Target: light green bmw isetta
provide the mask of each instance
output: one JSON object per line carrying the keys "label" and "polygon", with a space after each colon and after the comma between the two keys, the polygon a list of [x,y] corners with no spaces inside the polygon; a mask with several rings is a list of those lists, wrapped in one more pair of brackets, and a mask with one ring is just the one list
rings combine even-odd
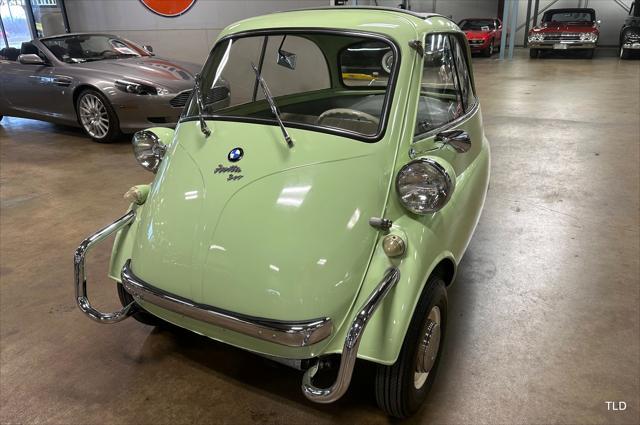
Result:
{"label": "light green bmw isetta", "polygon": [[[392,416],[407,417],[417,410],[434,382],[447,325],[447,292],[479,218],[489,181],[489,148],[474,87],[470,55],[465,36],[451,20],[438,15],[420,16],[401,10],[371,8],[332,8],[279,13],[245,20],[227,27],[220,35],[202,71],[176,130],[154,128],[137,133],[132,140],[137,161],[156,175],[151,184],[135,186],[124,195],[132,204],[126,214],[84,241],[75,253],[76,300],[82,312],[100,323],[115,323],[131,316],[146,324],[170,323],[301,369],[303,395],[315,402],[331,403],[348,390],[356,358],[376,363],[375,393],[379,406]],[[89,248],[117,231],[109,269],[124,308],[110,314],[93,309],[87,295],[85,257]],[[319,386],[318,377],[333,370],[332,385]]]}

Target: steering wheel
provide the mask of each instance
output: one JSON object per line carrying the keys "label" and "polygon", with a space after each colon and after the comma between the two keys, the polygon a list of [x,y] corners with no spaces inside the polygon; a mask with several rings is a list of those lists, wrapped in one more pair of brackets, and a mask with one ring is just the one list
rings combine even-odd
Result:
{"label": "steering wheel", "polygon": [[321,125],[323,121],[329,118],[348,118],[352,119],[354,118],[358,121],[367,121],[379,126],[380,119],[370,114],[360,111],[354,109],[346,108],[335,108],[326,111],[321,114],[317,120],[317,124]]}

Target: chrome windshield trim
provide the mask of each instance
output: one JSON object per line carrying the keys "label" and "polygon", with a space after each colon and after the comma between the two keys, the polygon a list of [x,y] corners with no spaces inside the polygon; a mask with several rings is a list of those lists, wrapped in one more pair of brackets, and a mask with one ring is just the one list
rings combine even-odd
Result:
{"label": "chrome windshield trim", "polygon": [[332,403],[344,395],[350,384],[360,342],[368,322],[384,299],[400,279],[400,272],[398,268],[392,267],[387,270],[379,283],[361,307],[357,315],[352,322],[345,338],[338,374],[333,384],[327,388],[316,387],[312,381],[320,366],[319,362],[307,370],[303,376],[302,387],[303,394],[311,401],[319,403]]}
{"label": "chrome windshield trim", "polygon": [[249,336],[289,347],[303,347],[315,344],[329,337],[332,332],[332,321],[329,317],[300,321],[282,321],[250,316],[232,312],[208,305],[199,303],[165,291],[143,281],[134,274],[131,268],[131,260],[127,260],[121,272],[121,278],[124,289],[133,296],[136,302],[142,301],[190,318]]}

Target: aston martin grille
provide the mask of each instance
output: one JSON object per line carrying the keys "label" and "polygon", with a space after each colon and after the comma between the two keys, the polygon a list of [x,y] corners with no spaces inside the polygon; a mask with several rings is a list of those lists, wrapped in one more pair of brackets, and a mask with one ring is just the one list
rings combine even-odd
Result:
{"label": "aston martin grille", "polygon": [[181,108],[185,106],[188,99],[191,94],[191,90],[187,90],[182,92],[172,99],[171,98],[170,103],[172,107]]}
{"label": "aston martin grille", "polygon": [[229,95],[229,89],[224,86],[219,86],[208,92],[206,96],[206,104],[210,104],[226,99]]}

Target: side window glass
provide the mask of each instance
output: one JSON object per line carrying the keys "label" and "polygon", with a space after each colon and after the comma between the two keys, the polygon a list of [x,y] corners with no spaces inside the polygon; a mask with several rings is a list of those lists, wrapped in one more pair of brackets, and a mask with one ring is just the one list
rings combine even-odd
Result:
{"label": "side window glass", "polygon": [[454,58],[449,38],[446,34],[432,34],[427,36],[425,44],[425,50],[415,132],[416,136],[440,127],[460,117],[464,112],[455,72]]}
{"label": "side window glass", "polygon": [[473,92],[469,68],[468,67],[466,57],[466,49],[462,49],[462,44],[456,36],[450,35],[451,41],[454,48],[454,53],[457,73],[461,90],[463,105],[465,111],[469,110],[475,103],[475,97]]}

